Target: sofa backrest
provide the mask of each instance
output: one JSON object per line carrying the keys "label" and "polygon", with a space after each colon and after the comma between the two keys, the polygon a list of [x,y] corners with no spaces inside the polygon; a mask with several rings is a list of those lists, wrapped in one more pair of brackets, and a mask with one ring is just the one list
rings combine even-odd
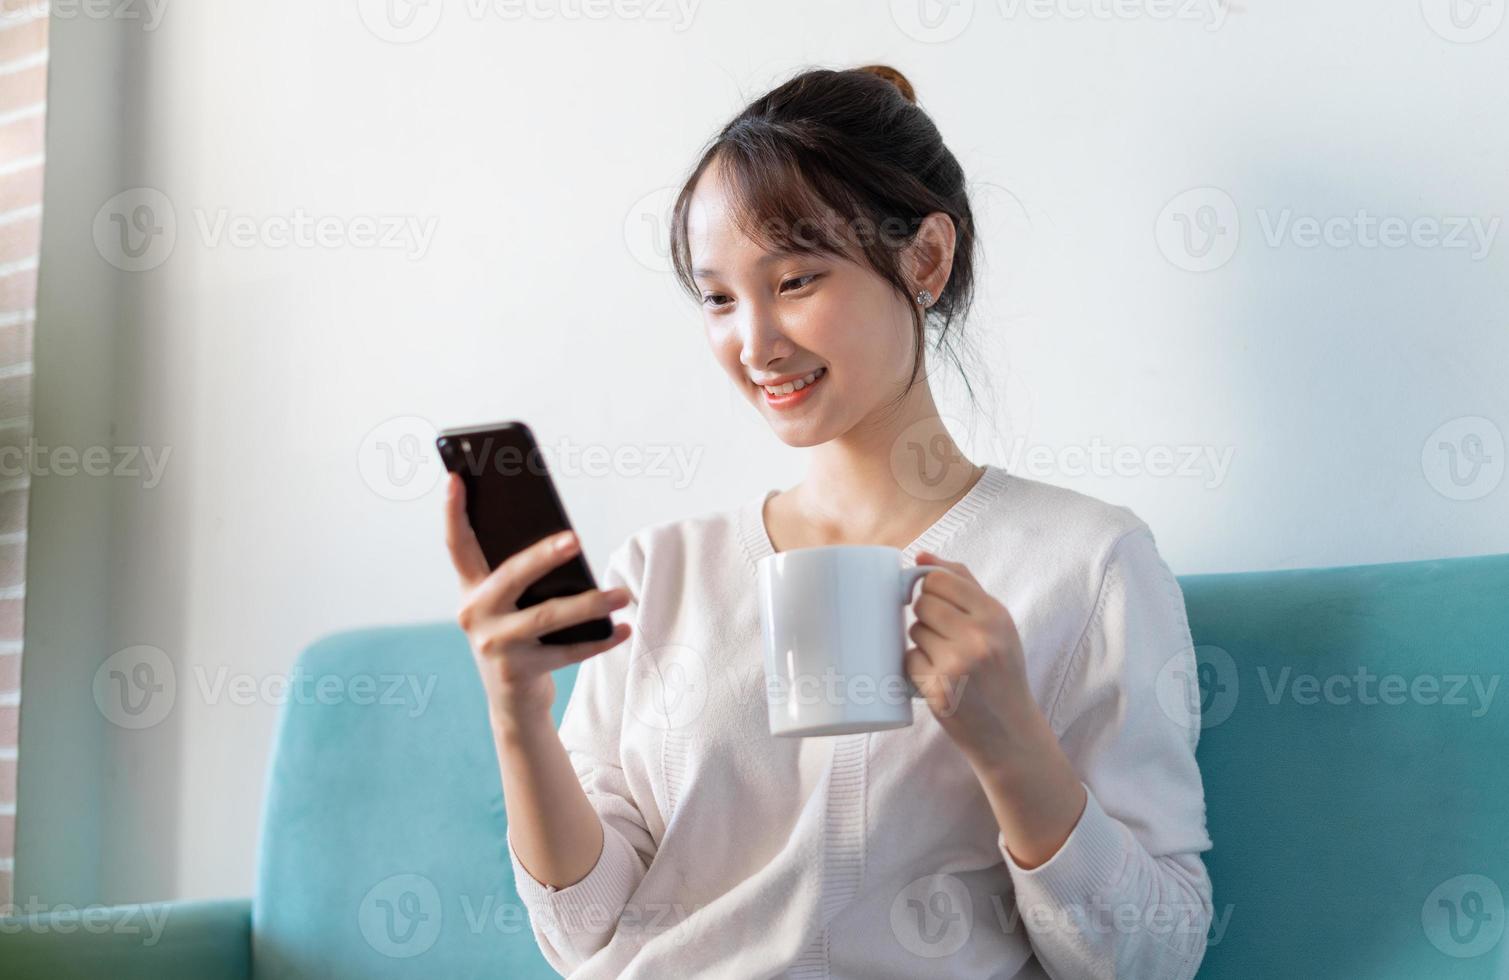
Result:
{"label": "sofa backrest", "polygon": [[1200,978],[1323,977],[1399,980],[1508,976],[1509,943],[1499,941],[1504,925],[1503,889],[1509,886],[1509,693],[1499,681],[1509,663],[1509,555],[1319,569],[1183,577],[1181,581],[1200,664],[1202,732],[1198,750],[1213,846],[1206,856],[1213,883],[1216,919]]}
{"label": "sofa backrest", "polygon": [[[1498,683],[1509,645],[1509,555],[1425,562],[1181,578],[1199,658],[1203,720],[1199,757],[1206,788],[1216,915],[1201,980],[1262,976],[1399,978],[1504,976],[1504,888],[1509,886],[1509,781],[1502,777],[1509,746],[1509,718]],[[257,978],[469,976],[551,977],[513,890],[500,781],[482,696],[465,638],[453,625],[441,624],[348,631],[314,643],[298,661],[268,777],[253,915],[254,971]],[[556,721],[564,709],[576,668],[557,672]]]}
{"label": "sofa backrest", "polygon": [[[253,974],[259,980],[303,978],[557,977],[539,953],[513,884],[501,783],[483,696],[465,636],[451,623],[347,631],[316,642],[299,657],[278,729],[267,785],[253,911]],[[555,718],[558,725],[578,667],[558,671]]]}

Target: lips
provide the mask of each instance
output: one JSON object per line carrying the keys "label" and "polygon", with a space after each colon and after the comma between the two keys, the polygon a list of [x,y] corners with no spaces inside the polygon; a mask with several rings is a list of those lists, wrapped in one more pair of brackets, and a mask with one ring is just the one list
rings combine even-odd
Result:
{"label": "lips", "polygon": [[826,379],[828,369],[822,368],[813,373],[814,380],[809,384],[802,379],[802,388],[795,388],[795,382],[791,383],[789,392],[784,390],[784,385],[780,394],[773,393],[769,388],[759,386],[767,406],[777,409],[790,409],[804,402],[819,388]]}
{"label": "lips", "polygon": [[812,372],[797,376],[779,384],[763,384],[756,382],[756,384],[770,394],[777,395],[789,394],[819,380],[828,371],[824,366]]}

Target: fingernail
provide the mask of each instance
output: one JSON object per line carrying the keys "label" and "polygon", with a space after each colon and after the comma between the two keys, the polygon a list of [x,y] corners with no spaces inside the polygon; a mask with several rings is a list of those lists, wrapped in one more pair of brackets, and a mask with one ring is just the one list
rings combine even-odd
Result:
{"label": "fingernail", "polygon": [[565,551],[572,545],[574,538],[573,533],[568,531],[561,534],[557,539],[555,545],[556,551]]}

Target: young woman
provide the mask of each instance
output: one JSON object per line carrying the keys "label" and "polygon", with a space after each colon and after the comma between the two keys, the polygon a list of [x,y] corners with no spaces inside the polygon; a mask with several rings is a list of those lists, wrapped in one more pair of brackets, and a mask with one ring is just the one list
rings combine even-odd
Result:
{"label": "young woman", "polygon": [[[964,174],[899,72],[879,66],[803,73],[751,103],[718,134],[692,172],[674,210],[673,251],[678,276],[700,303],[714,359],[785,444],[810,448],[806,479],[725,510],[643,528],[610,556],[603,589],[518,610],[520,591],[579,546],[547,539],[489,573],[466,522],[460,482],[451,478],[447,540],[465,592],[459,619],[476,654],[496,733],[515,882],[543,956],[560,972],[583,977],[721,977],[1192,978],[1203,956],[1212,909],[1202,783],[1194,754],[1200,727],[1194,654],[1180,590],[1146,524],[1127,508],[967,461],[941,422],[923,369],[925,348],[942,348],[970,305],[975,242]],[[825,544],[887,544],[944,571],[924,577],[911,613],[905,670],[921,693],[912,727],[826,738],[775,738],[768,734],[755,563],[773,552]],[[610,640],[567,648],[539,645],[539,634],[621,610]],[[559,732],[552,723],[553,669],[583,662]]]}

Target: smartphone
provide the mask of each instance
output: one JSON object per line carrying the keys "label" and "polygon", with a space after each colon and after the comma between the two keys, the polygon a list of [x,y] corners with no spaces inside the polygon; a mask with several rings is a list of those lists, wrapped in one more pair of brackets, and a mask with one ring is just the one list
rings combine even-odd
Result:
{"label": "smartphone", "polygon": [[[435,444],[447,471],[460,473],[465,489],[467,515],[489,567],[494,570],[507,558],[553,534],[572,528],[531,429],[519,420],[489,425],[441,430]],[[516,604],[522,609],[554,598],[574,595],[598,588],[580,547],[570,560],[553,568],[525,589]],[[612,620],[606,617],[565,627],[539,636],[540,643],[558,645],[609,638],[613,629]]]}

